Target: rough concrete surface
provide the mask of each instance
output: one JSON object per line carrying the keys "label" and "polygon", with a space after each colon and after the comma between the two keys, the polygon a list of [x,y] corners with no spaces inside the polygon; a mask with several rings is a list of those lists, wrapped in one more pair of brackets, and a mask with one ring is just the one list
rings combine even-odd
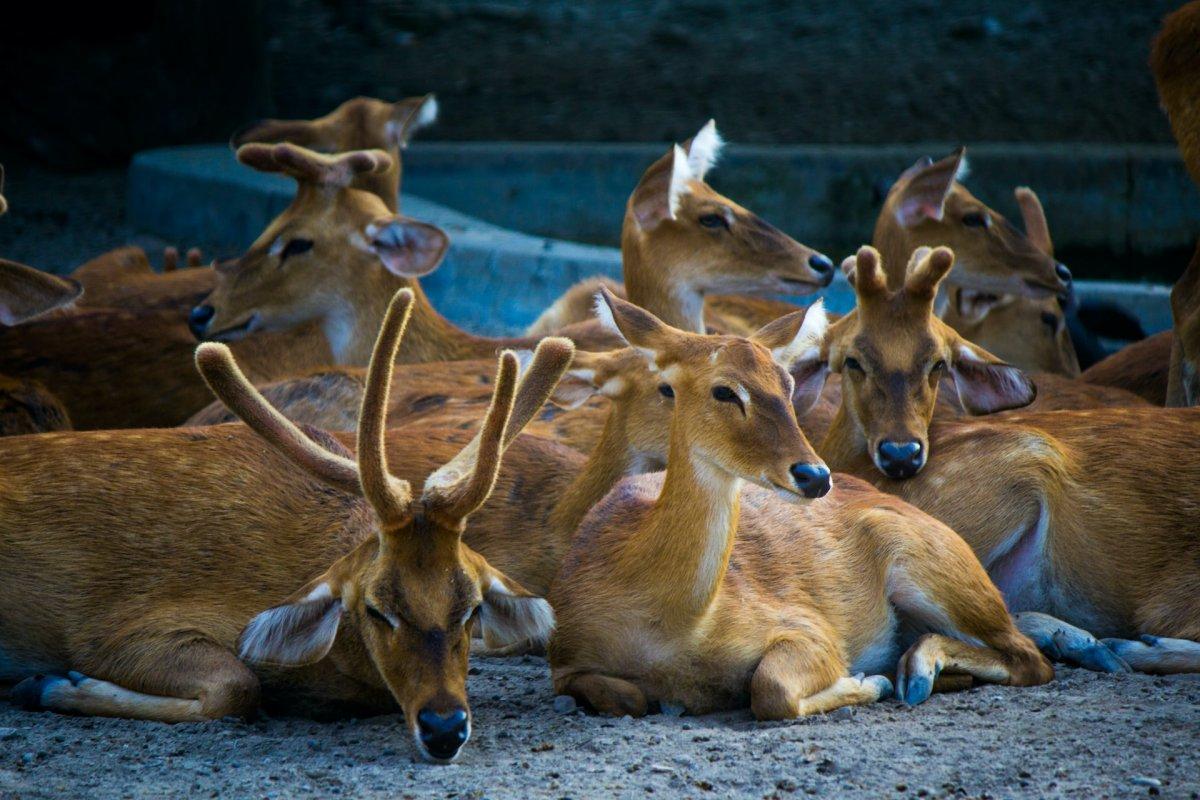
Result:
{"label": "rough concrete surface", "polygon": [[0,703],[0,798],[281,798],[584,798],[723,797],[779,798],[817,796],[850,798],[1007,797],[1077,798],[1144,797],[1194,798],[1200,796],[1200,759],[1195,746],[1200,724],[1200,676],[1103,675],[1061,668],[1056,681],[1034,690],[990,686],[934,697],[912,710],[894,700],[793,722],[760,724],[745,711],[694,717],[606,718],[556,711],[546,662],[536,657],[514,659],[476,658],[468,682],[475,730],[457,763],[443,767],[419,762],[399,714],[324,724],[300,719],[229,720],[177,725],[20,712]]}

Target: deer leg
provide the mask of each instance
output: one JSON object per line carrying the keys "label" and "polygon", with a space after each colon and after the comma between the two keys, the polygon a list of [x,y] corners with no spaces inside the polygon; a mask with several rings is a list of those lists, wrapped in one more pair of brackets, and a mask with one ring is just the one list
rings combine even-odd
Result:
{"label": "deer leg", "polygon": [[827,643],[815,642],[804,636],[795,636],[777,640],[771,644],[756,668],[751,680],[751,709],[758,720],[789,719],[833,710],[844,706],[869,704],[889,696],[892,691],[892,683],[883,675],[850,677],[845,674],[846,664]]}
{"label": "deer leg", "polygon": [[935,683],[944,670],[954,673],[963,673],[985,682],[1013,685],[1031,685],[1030,675],[1014,665],[1010,655],[989,647],[980,647],[940,634],[926,634],[903,655],[898,663],[896,676],[897,698],[911,706],[919,704],[928,699],[935,687]]}
{"label": "deer leg", "polygon": [[626,716],[641,717],[647,713],[648,702],[643,691],[633,683],[619,678],[593,673],[584,673],[571,676],[561,683],[557,681],[555,688],[559,693],[569,695],[599,714],[611,716]]}
{"label": "deer leg", "polygon": [[141,654],[119,653],[120,668],[114,676],[138,687],[133,688],[73,671],[64,674],[38,675],[25,680],[12,689],[11,698],[15,704],[28,710],[48,710],[92,716],[118,717],[171,722],[190,722],[216,719],[233,714],[250,717],[258,707],[259,685],[257,677],[226,648],[214,642],[202,639],[192,641],[176,649],[166,658],[154,651]]}
{"label": "deer leg", "polygon": [[1102,642],[1135,671],[1153,674],[1171,674],[1200,672],[1200,642],[1183,639],[1144,635],[1135,640],[1105,638]]}
{"label": "deer leg", "polygon": [[1130,667],[1109,646],[1098,640],[1088,632],[1047,614],[1036,612],[1021,612],[1013,615],[1014,622],[1019,630],[1031,639],[1042,653],[1053,661],[1066,662],[1089,670],[1108,673],[1130,672]]}

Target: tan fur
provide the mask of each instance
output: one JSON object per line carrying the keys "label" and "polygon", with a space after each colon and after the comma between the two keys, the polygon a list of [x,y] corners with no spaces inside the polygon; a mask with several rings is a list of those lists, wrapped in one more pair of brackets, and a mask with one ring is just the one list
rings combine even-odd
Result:
{"label": "tan fur", "polygon": [[169,247],[164,255],[164,270],[161,274],[154,271],[143,249],[135,246],[127,246],[103,254],[85,263],[72,272],[71,277],[80,282],[85,291],[78,305],[93,308],[116,308],[134,311],[174,311],[184,316],[211,291],[215,284],[215,274],[211,267],[200,267],[200,252],[194,249],[188,252],[187,268],[176,269],[169,254],[177,251]]}
{"label": "tan fur", "polygon": [[[1130,636],[1142,633],[1200,638],[1200,618],[1193,565],[1200,555],[1192,532],[1200,467],[1194,444],[1200,429],[1200,411],[1173,411],[1136,407],[1045,413],[1009,412],[1000,420],[930,422],[939,384],[935,361],[948,362],[943,383],[950,389],[954,380],[970,408],[976,403],[1017,403],[1029,393],[990,353],[975,351],[963,375],[956,375],[961,338],[933,315],[927,295],[916,296],[906,287],[893,291],[870,288],[880,279],[856,281],[860,309],[830,327],[820,356],[833,372],[842,374],[843,406],[819,452],[836,469],[848,471],[902,497],[947,524],[967,541],[1003,592],[1011,610],[1046,612],[1099,635]],[[903,436],[919,440],[929,461],[908,480],[889,480],[871,461],[878,441]],[[878,273],[878,255],[866,247],[858,255],[857,273]],[[933,256],[927,255],[909,270],[928,268]],[[853,358],[864,370],[851,368]]]}
{"label": "tan fur", "polygon": [[[818,254],[710,187],[701,175],[687,182],[688,191],[678,199],[677,208],[672,211],[669,197],[673,166],[679,153],[690,157],[694,141],[705,134],[707,128],[695,137],[667,153],[646,170],[627,202],[622,231],[623,296],[675,326],[698,333],[705,333],[704,297],[714,293],[810,294],[828,285],[833,273],[819,273],[810,266],[809,259]],[[557,330],[566,324],[591,318],[590,308],[579,302],[582,287],[573,287],[529,328],[529,333]],[[705,227],[700,220],[711,217],[723,220],[718,227]],[[595,285],[588,281],[588,290],[594,295]]]}
{"label": "tan fur", "polygon": [[[311,457],[291,462],[313,475],[307,478],[248,431],[232,426],[195,430],[54,434],[0,442],[8,469],[0,479],[0,577],[0,633],[7,664],[34,670],[79,670],[88,676],[67,686],[32,681],[38,704],[58,710],[179,721],[250,713],[261,692],[380,709],[401,706],[422,750],[417,711],[464,712],[470,618],[482,601],[484,626],[544,638],[553,622],[549,609],[461,541],[467,518],[494,484],[502,449],[518,432],[505,430],[513,410],[539,406],[570,359],[570,345],[559,340],[539,353],[520,387],[515,385],[515,357],[506,354],[485,429],[452,461],[458,472],[411,499],[407,481],[390,475],[380,424],[382,409],[367,408],[357,461],[328,435],[297,431],[260,408],[251,417],[270,443],[286,456],[302,447]],[[367,396],[382,406],[394,352],[412,296],[406,292],[392,309],[373,362]],[[197,358],[216,388],[245,410],[258,403],[252,388],[232,370],[222,345],[205,345]],[[330,476],[322,462],[359,471],[365,499],[315,483]],[[238,641],[253,670],[233,655]],[[536,624],[520,622],[528,607]],[[269,633],[281,619],[291,628]]]}
{"label": "tan fur", "polygon": [[[617,326],[674,390],[677,408],[672,418],[667,472],[623,480],[584,520],[551,593],[560,624],[548,648],[555,687],[605,714],[644,714],[656,704],[677,704],[694,713],[748,705],[759,719],[780,719],[880,698],[884,681],[850,679],[846,673],[879,638],[889,640],[868,666],[874,671],[891,658],[892,606],[914,614],[923,609],[932,626],[978,639],[997,649],[980,648],[986,669],[956,656],[943,661],[978,677],[1017,684],[1043,683],[1052,677],[1050,668],[1012,624],[999,597],[970,552],[951,531],[904,504],[839,475],[833,494],[797,509],[774,496],[800,492],[788,473],[794,463],[819,464],[796,422],[789,400],[793,379],[772,359],[801,327],[799,317],[752,338],[702,336],[672,329],[635,306],[607,297]],[[735,388],[747,398],[739,404],[716,399],[713,386]],[[949,652],[939,640],[917,645]],[[771,489],[742,488],[743,478]]]}

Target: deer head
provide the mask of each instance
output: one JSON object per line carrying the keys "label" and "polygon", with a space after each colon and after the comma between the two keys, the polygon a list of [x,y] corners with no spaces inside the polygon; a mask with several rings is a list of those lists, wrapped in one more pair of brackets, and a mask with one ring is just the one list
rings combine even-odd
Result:
{"label": "deer head", "polygon": [[217,265],[217,286],[203,304],[193,309],[188,322],[197,339],[230,342],[257,331],[278,331],[315,321],[321,322],[339,363],[355,362],[370,345],[362,340],[366,315],[395,290],[395,278],[414,279],[435,270],[450,244],[439,228],[391,212],[375,194],[350,187],[356,175],[381,173],[390,167],[391,157],[379,150],[354,151],[330,157],[292,145],[248,144],[238,150],[239,161],[258,170],[287,174],[298,183],[293,203],[278,216],[240,258]]}
{"label": "deer head", "polygon": [[835,273],[833,261],[803,245],[712,188],[704,181],[724,145],[712,120],[691,139],[675,147],[646,170],[627,203],[622,242],[626,287],[632,301],[661,310],[669,305],[660,295],[669,287],[683,287],[689,294],[685,318],[666,320],[699,333],[704,330],[701,318],[703,294],[713,292],[809,294],[829,284]]}
{"label": "deer head", "polygon": [[716,468],[775,491],[790,499],[810,499],[824,495],[830,488],[830,474],[800,430],[791,401],[796,382],[795,368],[809,351],[818,347],[826,319],[822,312],[806,315],[803,310],[779,318],[749,337],[697,335],[670,327],[648,312],[601,289],[596,314],[607,327],[622,337],[646,360],[658,383],[657,391],[674,401],[675,411],[672,417],[670,459],[698,458]]}
{"label": "deer head", "polygon": [[383,171],[356,174],[351,184],[354,188],[372,192],[381,198],[393,213],[397,210],[402,168],[399,151],[407,146],[409,139],[416,131],[433,123],[438,113],[437,101],[432,93],[391,103],[369,97],[359,97],[344,102],[328,115],[312,120],[288,120],[266,119],[254,122],[234,134],[230,143],[236,148],[251,143],[291,143],[308,149],[330,154],[359,150],[380,149],[392,155],[392,163]]}
{"label": "deer head", "polygon": [[813,376],[801,389],[807,402],[815,401],[828,371],[841,373],[844,423],[852,426],[858,445],[865,447],[876,466],[887,476],[898,479],[912,477],[924,467],[929,451],[928,431],[941,381],[951,382],[965,410],[977,415],[1028,405],[1035,397],[1035,387],[1022,372],[968,341],[935,316],[933,310],[937,289],[954,265],[954,254],[947,248],[921,248],[912,256],[903,285],[890,289],[878,251],[864,246],[846,267],[851,273],[857,299],[856,309],[830,326],[818,351],[796,367]]}
{"label": "deer head", "polygon": [[518,358],[508,350],[501,355],[492,401],[479,434],[453,459],[429,477],[418,498],[408,484],[390,474],[385,445],[385,417],[394,359],[414,299],[410,290],[399,291],[389,308],[369,367],[360,418],[356,461],[324,449],[270,406],[239,371],[227,346],[207,343],[197,350],[197,364],[214,392],[247,424],[303,469],[337,489],[366,498],[376,517],[375,533],[284,602],[253,617],[239,640],[241,657],[251,662],[291,666],[310,664],[329,656],[340,671],[372,685],[384,685],[402,708],[419,751],[428,758],[441,762],[454,758],[470,734],[470,716],[465,689],[471,624],[480,624],[490,645],[529,639],[545,642],[553,626],[553,613],[546,601],[531,595],[461,541],[469,516],[485,502],[494,485],[504,450],[546,398],[572,357],[573,345],[562,339],[544,339],[518,387]]}
{"label": "deer head", "polygon": [[[1026,295],[987,291],[954,285],[947,281],[946,306],[940,318],[962,335],[1006,361],[1025,370],[1052,373],[1073,377],[1080,374],[1078,358],[1066,322],[1062,299],[1057,296],[1031,297]],[[1018,187],[1015,191],[1028,241],[1049,257],[1053,258],[1053,246],[1043,208],[1035,192],[1027,187]]]}
{"label": "deer head", "polygon": [[1071,285],[1070,271],[971,193],[960,183],[966,173],[965,148],[960,148],[949,156],[936,162],[924,157],[902,173],[890,190],[876,223],[873,243],[892,265],[887,276],[890,288],[899,288],[905,276],[900,269],[908,255],[919,247],[949,246],[956,255],[956,266],[948,283],[992,294],[1013,294],[1037,297],[1069,293]]}

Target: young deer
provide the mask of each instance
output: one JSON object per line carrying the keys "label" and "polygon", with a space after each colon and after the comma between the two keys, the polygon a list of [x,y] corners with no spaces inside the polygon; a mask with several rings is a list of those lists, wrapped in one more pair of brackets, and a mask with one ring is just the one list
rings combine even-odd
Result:
{"label": "young deer", "polygon": [[[752,338],[703,336],[672,329],[650,314],[605,293],[603,303],[612,325],[640,351],[675,396],[666,474],[625,479],[584,519],[551,594],[559,623],[549,647],[554,687],[603,713],[643,715],[653,706],[681,706],[693,714],[748,704],[759,719],[788,718],[876,700],[891,691],[885,676],[849,677],[857,669],[879,672],[895,665],[898,617],[915,618],[937,632],[924,636],[902,657],[896,680],[900,695],[912,705],[926,700],[941,670],[1017,685],[1045,683],[1054,673],[1032,644],[1013,627],[1001,599],[966,546],[951,531],[917,511],[848,478],[831,492],[830,473],[810,449],[791,409],[791,364],[815,343],[820,333],[798,313],[778,320]],[[798,499],[828,498],[799,509],[775,497]]]}
{"label": "young deer", "polygon": [[[0,326],[20,325],[53,310],[68,306],[79,299],[82,289],[77,282],[51,275],[18,263],[0,259]],[[11,436],[57,430],[68,430],[72,427],[69,415],[60,400],[38,381],[25,377],[16,377],[0,374],[0,436]]]}
{"label": "young deer", "polygon": [[452,760],[471,733],[465,691],[469,629],[477,621],[490,643],[545,638],[553,624],[553,611],[461,541],[468,518],[491,493],[513,419],[540,405],[570,359],[570,344],[555,339],[541,349],[518,389],[516,356],[502,354],[492,403],[480,434],[427,480],[420,498],[389,472],[382,421],[392,361],[414,298],[401,291],[387,313],[372,365],[355,460],[334,438],[300,431],[258,399],[223,345],[202,345],[196,359],[216,392],[237,407],[273,447],[243,428],[48,435],[5,440],[0,533],[0,638],[6,649],[0,679],[26,679],[13,690],[13,699],[26,707],[167,721],[192,721],[253,712],[263,699],[298,708],[316,702],[380,711],[401,708],[420,752],[432,760]]}
{"label": "young deer", "polygon": [[[1200,646],[1181,639],[1200,639],[1200,603],[1194,590],[1200,546],[1193,535],[1200,470],[1194,442],[1200,430],[1200,410],[1138,407],[1005,415],[1004,420],[931,421],[940,383],[955,389],[964,408],[976,414],[1019,407],[1033,400],[1033,386],[1021,372],[967,341],[934,315],[934,297],[953,264],[953,254],[945,248],[917,252],[902,286],[890,288],[877,251],[864,246],[856,257],[853,279],[859,303],[855,311],[830,325],[821,345],[797,366],[799,403],[817,396],[826,373],[841,373],[843,405],[819,452],[834,469],[847,471],[905,499],[950,526],[972,546],[1014,612],[1043,612],[1101,636],[1153,635],[1146,643],[1113,641],[1111,650],[1137,669],[1162,672],[1200,669]],[[1081,631],[1037,615],[1021,615],[1020,625],[1048,650],[1092,666],[1111,669],[1123,666]]]}
{"label": "young deer", "polygon": [[[647,169],[627,202],[621,237],[624,296],[678,328],[704,333],[704,296],[718,292],[782,294],[810,294],[828,285],[835,273],[831,259],[801,244],[710,187],[704,180],[724,144],[711,119],[692,139],[675,147]],[[620,287],[607,279],[591,279],[572,287],[529,328],[527,333],[544,335],[590,317],[594,294],[601,286],[620,293]]]}
{"label": "young deer", "polygon": [[[391,167],[391,158],[381,151],[356,151],[329,157],[290,144],[272,145],[247,144],[238,149],[239,161],[261,171],[283,173],[295,179],[299,188],[292,204],[276,218],[241,258],[218,266],[218,285],[203,305],[194,308],[189,322],[197,339],[231,342],[258,331],[281,331],[307,324],[319,325],[338,364],[365,364],[386,305],[386,299],[403,286],[411,289],[416,297],[410,329],[398,356],[403,363],[468,359],[487,356],[504,346],[532,346],[533,339],[498,339],[475,336],[453,325],[433,308],[415,280],[437,268],[450,242],[437,227],[391,212],[375,194],[352,187],[356,176],[383,173]],[[596,342],[612,341],[610,336],[601,334]]]}
{"label": "young deer", "polygon": [[[1155,404],[1175,407],[1200,405],[1200,247],[1199,243],[1187,268],[1171,291],[1171,302],[1174,324],[1173,330],[1161,333],[1127,347],[1087,370],[1083,379],[1099,384],[1126,388],[1137,392]],[[1200,184],[1200,50],[1195,46],[1200,33],[1200,3],[1191,2],[1167,16],[1153,45],[1150,62],[1162,104],[1186,165],[1194,181]]]}

